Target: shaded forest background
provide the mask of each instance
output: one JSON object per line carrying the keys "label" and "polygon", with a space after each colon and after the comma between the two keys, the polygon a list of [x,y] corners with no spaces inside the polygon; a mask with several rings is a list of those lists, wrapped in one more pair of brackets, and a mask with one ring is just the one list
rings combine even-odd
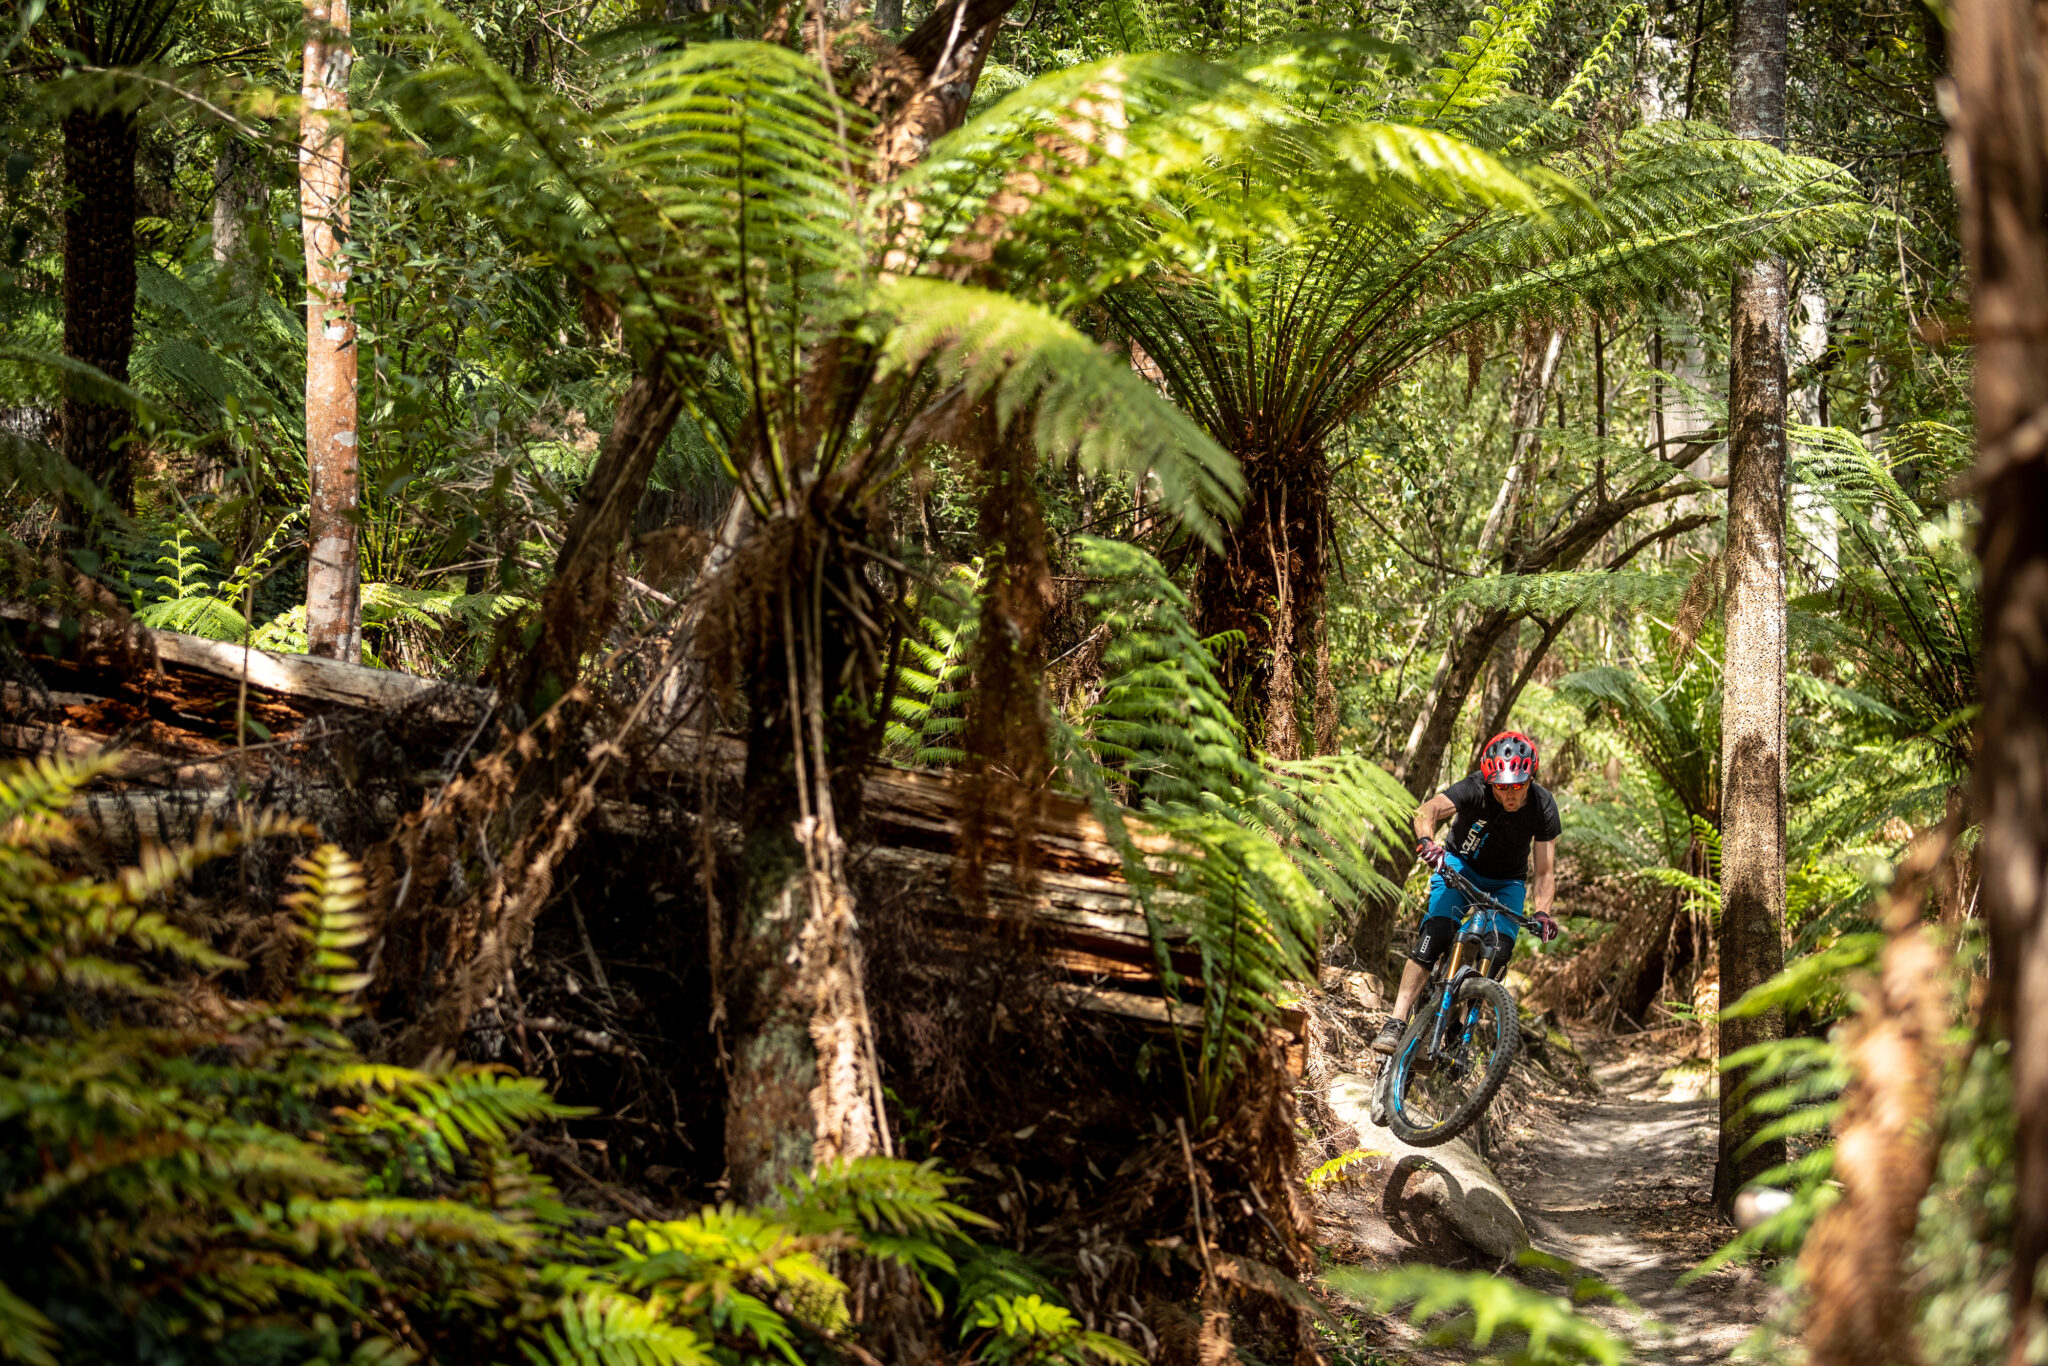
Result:
{"label": "shaded forest background", "polygon": [[1518,1360],[1616,1360],[1621,1347],[1540,1279],[1334,1266],[1317,1241],[1303,1178],[1339,1153],[1302,1063],[1301,1004],[1331,972],[1394,976],[1418,907],[1408,814],[1509,724],[1536,737],[1563,816],[1560,942],[1522,947],[1514,980],[1532,1028],[1667,1036],[1691,1066],[1724,1072],[1718,1203],[1758,1181],[1793,1197],[1721,1254],[1769,1267],[1791,1294],[1765,1345],[1837,1361],[2040,1355],[2034,1269],[2048,1241],[2047,1046],[2027,1034],[2043,881],[2040,522],[2043,127],[2021,6],[1514,3],[716,6],[37,0],[7,28],[0,386],[6,748],[1,876],[0,1353],[24,1360],[1368,1360],[1359,1318],[1410,1310]]}

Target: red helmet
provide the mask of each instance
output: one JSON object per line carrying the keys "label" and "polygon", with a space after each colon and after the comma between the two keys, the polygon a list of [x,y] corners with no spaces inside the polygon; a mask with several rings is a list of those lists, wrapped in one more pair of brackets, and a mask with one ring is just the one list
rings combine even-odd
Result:
{"label": "red helmet", "polygon": [[1481,753],[1480,773],[1485,783],[1513,785],[1534,780],[1540,767],[1536,743],[1524,733],[1506,730],[1492,738]]}

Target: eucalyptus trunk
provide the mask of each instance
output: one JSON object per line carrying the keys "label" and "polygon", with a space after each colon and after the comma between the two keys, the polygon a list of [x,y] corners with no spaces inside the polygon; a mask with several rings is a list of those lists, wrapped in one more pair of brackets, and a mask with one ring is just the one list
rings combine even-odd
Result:
{"label": "eucalyptus trunk", "polygon": [[[1786,661],[1787,279],[1782,258],[1770,257],[1736,271],[1733,284],[1729,417],[1730,479],[1727,520],[1726,650],[1723,699],[1722,906],[1718,937],[1721,1002],[1728,1007],[1782,969],[1786,842]],[[1785,137],[1787,0],[1739,0],[1735,25],[1730,119],[1735,135],[1782,146]],[[1763,1117],[1748,1113],[1747,1068],[1723,1073],[1716,1201],[1729,1214],[1739,1188],[1784,1158],[1783,1140],[1752,1144]],[[1720,1021],[1719,1046],[1721,1057],[1783,1035],[1782,1015],[1774,1011]]]}
{"label": "eucalyptus trunk", "polygon": [[2017,1203],[2010,1284],[2015,1288],[2010,1360],[2019,1364],[2043,1311],[2037,1269],[2048,1249],[2048,714],[2041,705],[2048,692],[2048,470],[2043,433],[2048,424],[2048,174],[2048,41],[2042,5],[2024,0],[1961,0],[1955,9],[1954,56],[1960,138],[1956,167],[1965,246],[1972,271],[1980,529],[1982,652],[1979,674],[1982,700],[1973,803],[1983,829],[1977,867],[1992,951],[1987,1025],[2010,1038],[2017,1137]]}
{"label": "eucalyptus trunk", "polygon": [[346,157],[349,76],[352,60],[348,0],[306,0],[299,187],[307,282],[305,428],[309,491],[307,607],[308,650],[311,655],[357,662],[361,651],[361,620],[358,517],[360,494],[356,329],[348,293],[350,270],[345,254],[349,228],[350,180]]}
{"label": "eucalyptus trunk", "polygon": [[264,155],[237,137],[228,137],[215,160],[215,187],[212,210],[212,254],[234,291],[251,299],[264,287],[266,275],[267,235],[260,226],[266,217],[270,193]]}
{"label": "eucalyptus trunk", "polygon": [[[63,158],[69,194],[64,220],[63,339],[65,356],[93,367],[117,384],[127,384],[133,343],[137,278],[135,251],[137,129],[133,117],[122,111],[78,110],[63,120]],[[78,377],[66,377],[62,413],[62,449],[67,460],[94,481],[123,510],[133,509],[133,464],[126,444],[134,429],[130,411]],[[69,538],[81,540],[91,513],[68,498],[59,507]]]}

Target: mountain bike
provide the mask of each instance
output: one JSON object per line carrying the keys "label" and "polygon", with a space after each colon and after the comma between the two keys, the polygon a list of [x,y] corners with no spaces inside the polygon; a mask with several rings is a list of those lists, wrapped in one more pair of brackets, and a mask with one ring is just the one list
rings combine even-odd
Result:
{"label": "mountain bike", "polygon": [[1470,899],[1451,952],[1440,958],[1395,1053],[1383,1059],[1373,1093],[1371,1119],[1415,1147],[1438,1146],[1461,1134],[1480,1117],[1504,1081],[1522,1040],[1515,1000],[1498,978],[1506,972],[1509,954],[1487,955],[1478,929],[1489,914],[1501,916],[1524,928],[1534,921],[1484,893],[1452,868],[1440,872],[1445,883]]}

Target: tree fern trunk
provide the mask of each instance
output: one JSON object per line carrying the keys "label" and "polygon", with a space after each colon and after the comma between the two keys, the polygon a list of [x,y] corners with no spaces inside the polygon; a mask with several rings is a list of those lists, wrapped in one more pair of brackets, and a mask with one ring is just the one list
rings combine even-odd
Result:
{"label": "tree fern trunk", "polygon": [[[63,119],[64,165],[71,196],[64,218],[64,353],[125,385],[134,338],[137,129],[127,113],[81,110]],[[132,459],[122,444],[134,426],[129,410],[76,379],[66,380],[62,426],[63,454],[124,509],[133,507]],[[82,531],[89,513],[67,500],[59,515],[77,532]]]}
{"label": "tree fern trunk", "polygon": [[361,646],[360,589],[357,513],[360,497],[356,331],[348,293],[349,269],[344,254],[349,228],[349,174],[345,157],[351,58],[348,0],[307,0],[300,152],[300,201],[307,281],[305,431],[309,487],[307,611],[308,651],[317,656],[357,662]]}
{"label": "tree fern trunk", "polygon": [[1203,553],[1196,571],[1197,630],[1204,636],[1241,631],[1245,645],[1223,653],[1223,674],[1235,711],[1253,737],[1283,757],[1300,756],[1296,651],[1314,651],[1326,598],[1330,471],[1321,449],[1239,453],[1247,487],[1238,524],[1225,531],[1222,551]]}
{"label": "tree fern trunk", "polygon": [[2040,5],[2026,0],[1964,0],[1957,6],[1954,49],[1962,149],[1956,172],[1971,273],[1981,526],[1982,707],[1974,804],[1984,827],[1978,869],[1992,951],[1987,1023],[2011,1038],[2018,1136],[2012,1357],[2018,1363],[2042,1311],[2036,1269],[2048,1250],[2048,934],[2048,717],[2041,704],[2048,691],[2048,466],[2040,433],[2048,403],[2048,160],[2048,51]]}
{"label": "tree fern trunk", "polygon": [[[1733,291],[1729,418],[1731,463],[1727,531],[1726,659],[1723,704],[1723,907],[1718,935],[1722,1006],[1730,1006],[1782,968],[1786,830],[1786,524],[1787,282],[1783,259],[1772,257],[1736,271]],[[1731,121],[1736,135],[1781,146],[1785,137],[1787,0],[1740,0],[1735,25]],[[1783,1141],[1746,1147],[1762,1121],[1745,1113],[1744,1073],[1724,1073],[1721,1090],[1721,1145],[1715,1185],[1717,1204],[1727,1214],[1741,1185],[1784,1159]],[[1719,1039],[1721,1057],[1783,1035],[1782,1017],[1775,1013],[1721,1021]]]}
{"label": "tree fern trunk", "polygon": [[[838,718],[826,718],[823,679],[841,677],[847,636],[826,619],[823,641],[799,625],[810,591],[809,554],[792,555],[781,583],[764,592],[747,668],[750,723],[743,809],[742,890],[729,933],[721,933],[713,969],[730,1022],[731,1056],[726,1113],[726,1157],[735,1200],[759,1203],[818,1165],[889,1150],[864,985],[864,974],[838,816],[843,809],[857,818],[859,779],[866,766],[865,748]],[[777,613],[774,605],[793,599],[794,610]]]}

